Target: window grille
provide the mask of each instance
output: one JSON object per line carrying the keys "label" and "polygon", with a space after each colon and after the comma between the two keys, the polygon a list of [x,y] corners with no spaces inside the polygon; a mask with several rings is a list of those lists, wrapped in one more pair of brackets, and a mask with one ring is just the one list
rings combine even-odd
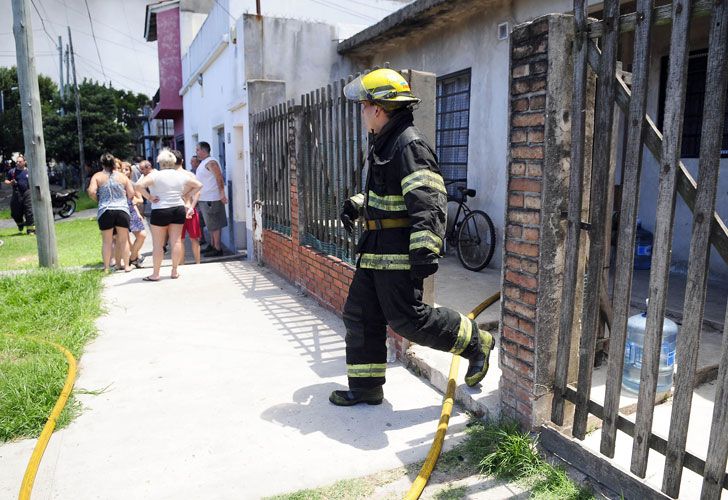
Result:
{"label": "window grille", "polygon": [[436,121],[436,149],[442,174],[445,180],[449,195],[456,195],[458,186],[466,186],[467,180],[468,147],[471,69],[437,78]]}

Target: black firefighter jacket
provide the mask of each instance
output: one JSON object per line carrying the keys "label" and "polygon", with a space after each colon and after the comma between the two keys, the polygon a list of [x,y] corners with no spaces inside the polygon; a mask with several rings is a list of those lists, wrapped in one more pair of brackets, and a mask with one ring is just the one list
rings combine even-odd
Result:
{"label": "black firefighter jacket", "polygon": [[368,171],[364,192],[351,198],[367,221],[372,220],[410,218],[408,227],[364,231],[358,245],[358,265],[362,268],[386,270],[409,270],[412,265],[436,263],[442,252],[446,223],[447,195],[435,153],[422,134],[414,125],[411,111],[403,110],[394,114],[379,134],[371,137],[367,159]]}

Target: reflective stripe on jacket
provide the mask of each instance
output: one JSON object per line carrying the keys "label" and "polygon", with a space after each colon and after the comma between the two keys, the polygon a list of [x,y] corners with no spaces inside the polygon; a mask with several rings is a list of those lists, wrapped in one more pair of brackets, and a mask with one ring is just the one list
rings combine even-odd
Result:
{"label": "reflective stripe on jacket", "polygon": [[365,231],[358,244],[359,266],[363,268],[386,270],[409,270],[412,265],[435,263],[442,252],[446,221],[446,192],[435,153],[422,134],[412,123],[411,111],[404,110],[394,114],[379,134],[370,139],[370,146],[367,160],[369,165],[365,191],[350,198],[367,220],[390,219],[409,217],[411,222],[410,227]]}

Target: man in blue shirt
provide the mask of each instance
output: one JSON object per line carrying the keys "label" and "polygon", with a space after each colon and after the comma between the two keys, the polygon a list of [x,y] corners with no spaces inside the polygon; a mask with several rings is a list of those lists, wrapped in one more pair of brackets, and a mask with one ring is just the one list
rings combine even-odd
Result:
{"label": "man in blue shirt", "polygon": [[13,192],[10,205],[11,215],[18,226],[19,231],[22,232],[25,227],[28,235],[35,233],[34,221],[32,209],[31,195],[28,170],[24,156],[20,153],[15,160],[15,167],[9,170],[4,183],[13,186]]}

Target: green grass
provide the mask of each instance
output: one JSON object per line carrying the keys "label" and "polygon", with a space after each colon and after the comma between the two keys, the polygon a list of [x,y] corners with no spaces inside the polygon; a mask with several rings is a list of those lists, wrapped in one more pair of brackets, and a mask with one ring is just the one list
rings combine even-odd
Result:
{"label": "green grass", "polygon": [[91,199],[85,191],[81,191],[77,200],[76,199],[77,206],[76,210],[78,211],[90,209],[97,208],[98,204],[97,202]]}
{"label": "green grass", "polygon": [[[54,341],[66,347],[78,358],[84,346],[96,333],[94,322],[101,312],[101,271],[90,271],[77,273],[55,270],[38,270],[25,274],[0,277],[0,301],[3,305],[3,319],[0,323],[0,442],[18,438],[38,436],[63,387],[67,371],[67,364],[64,356],[52,347],[33,340],[32,336]],[[66,425],[80,409],[72,395],[58,421],[58,428]]]}
{"label": "green grass", "polygon": [[[84,266],[94,266],[101,265],[101,238],[97,223],[94,218],[83,218],[55,224],[59,263],[61,267]],[[10,229],[0,229],[0,240],[4,241],[0,249],[0,270],[29,269],[38,267],[36,236],[18,233],[15,227]]]}
{"label": "green grass", "polygon": [[[595,498],[589,491],[574,484],[562,468],[552,466],[541,457],[537,449],[537,440],[529,434],[521,432],[516,424],[506,421],[495,423],[487,423],[474,419],[468,425],[466,439],[449,451],[442,453],[426,487],[425,494],[429,492],[437,499],[448,500],[467,498],[468,486],[452,484],[469,477],[485,475],[516,483],[526,489],[534,500],[585,500]],[[422,466],[421,462],[360,478],[344,480],[321,488],[304,490],[269,498],[277,500],[293,500],[314,499],[318,500],[341,499],[367,499],[378,495],[377,489],[407,476],[412,480],[416,477]],[[388,497],[396,498],[390,489]]]}
{"label": "green grass", "polygon": [[11,215],[10,210],[9,208],[5,209],[1,209],[0,212],[0,220],[3,219],[11,219]]}
{"label": "green grass", "polygon": [[543,459],[537,450],[537,438],[520,430],[517,424],[505,421],[497,424],[488,424],[475,421],[469,428],[470,438],[466,445],[471,453],[478,453],[482,457],[479,462],[481,472],[498,478],[516,482],[529,489],[532,498],[542,500],[585,500],[595,498],[590,491],[573,483],[562,468],[553,466]]}

